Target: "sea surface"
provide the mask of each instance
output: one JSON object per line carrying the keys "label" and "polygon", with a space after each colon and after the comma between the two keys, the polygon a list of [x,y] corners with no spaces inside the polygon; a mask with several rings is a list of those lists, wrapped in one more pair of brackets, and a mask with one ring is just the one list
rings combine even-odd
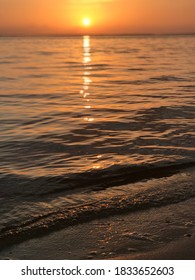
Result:
{"label": "sea surface", "polygon": [[[160,188],[151,189],[153,194],[151,204],[146,189],[139,184],[147,179],[164,178],[186,167],[194,166],[195,162],[195,36],[125,36],[105,37],[85,36],[83,37],[66,37],[0,38],[0,237],[2,241],[6,236],[17,239],[18,235],[27,233],[30,238],[34,232],[47,230],[61,224],[65,226],[73,222],[96,217],[97,213],[104,216],[118,209],[136,209],[136,203],[132,198],[139,194],[141,203],[146,203],[149,208],[159,196]],[[189,198],[191,191],[185,192],[185,187],[181,184],[181,192]],[[175,199],[175,187],[170,195]]]}

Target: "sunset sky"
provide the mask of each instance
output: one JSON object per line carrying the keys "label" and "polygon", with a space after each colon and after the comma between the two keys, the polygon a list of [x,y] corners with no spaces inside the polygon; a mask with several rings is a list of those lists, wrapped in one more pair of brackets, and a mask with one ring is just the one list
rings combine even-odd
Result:
{"label": "sunset sky", "polygon": [[146,33],[195,33],[195,18],[194,14],[195,8],[195,0],[0,0],[0,35],[13,35],[60,34],[123,34]]}

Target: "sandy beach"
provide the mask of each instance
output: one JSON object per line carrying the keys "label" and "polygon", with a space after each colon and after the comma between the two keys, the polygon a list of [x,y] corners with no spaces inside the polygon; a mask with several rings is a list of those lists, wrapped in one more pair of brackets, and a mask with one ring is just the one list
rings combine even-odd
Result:
{"label": "sandy beach", "polygon": [[0,259],[20,259],[25,260],[30,259],[34,260],[39,259],[52,260],[73,259],[71,260],[100,259],[156,259],[163,260],[167,259],[172,260],[195,260],[195,211],[195,199],[191,199],[184,202],[179,203],[143,211],[94,220],[90,222],[69,227],[50,234],[40,238],[31,239],[20,244],[9,247],[0,253]]}

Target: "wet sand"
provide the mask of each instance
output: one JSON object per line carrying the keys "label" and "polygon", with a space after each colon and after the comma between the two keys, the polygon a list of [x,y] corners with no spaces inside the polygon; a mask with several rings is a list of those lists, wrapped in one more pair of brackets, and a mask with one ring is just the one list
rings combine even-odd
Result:
{"label": "wet sand", "polygon": [[100,259],[149,259],[191,260],[195,260],[195,199],[191,199],[184,202],[137,212],[124,215],[113,216],[108,218],[94,220],[90,222],[69,227],[50,234],[40,238],[36,238],[8,248],[0,252],[0,259],[20,259],[25,260],[30,259],[34,260],[38,259],[51,260],[53,259],[58,260],[66,259],[71,260]]}
{"label": "wet sand", "polygon": [[169,243],[163,245],[163,246],[152,251],[153,250],[146,252],[135,254],[134,256],[128,255],[122,255],[112,259],[116,259],[125,260],[131,259],[138,260],[195,260],[195,254],[194,250],[195,246],[195,239],[194,237],[192,238],[180,238],[176,240]]}

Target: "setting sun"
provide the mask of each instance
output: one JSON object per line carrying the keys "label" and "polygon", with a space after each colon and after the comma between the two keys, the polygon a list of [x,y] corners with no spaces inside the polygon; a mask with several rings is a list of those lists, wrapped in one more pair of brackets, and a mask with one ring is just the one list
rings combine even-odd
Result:
{"label": "setting sun", "polygon": [[88,18],[84,18],[83,20],[83,24],[85,27],[89,27],[91,24],[91,20]]}

